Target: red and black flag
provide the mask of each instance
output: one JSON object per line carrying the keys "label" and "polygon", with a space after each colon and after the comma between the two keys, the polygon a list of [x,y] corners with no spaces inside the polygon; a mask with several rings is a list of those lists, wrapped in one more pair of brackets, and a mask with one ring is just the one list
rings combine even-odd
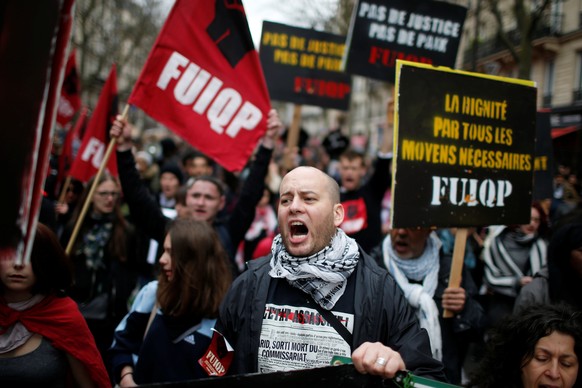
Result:
{"label": "red and black flag", "polygon": [[266,123],[270,102],[258,56],[252,41],[242,2],[233,0],[177,0],[153,48],[129,99],[129,103],[138,106],[154,119],[165,125],[192,145],[213,158],[226,169],[236,171],[243,168],[257,143],[266,130]]}
{"label": "red and black flag", "polygon": [[[87,125],[80,148],[72,165],[69,174],[73,178],[83,182],[89,181],[98,171],[105,154],[109,141],[109,130],[118,112],[118,101],[117,86],[116,65],[114,64],[111,69],[107,80],[102,90],[96,106]],[[117,165],[115,153],[112,153],[108,161],[107,168],[112,175],[117,176]]]}
{"label": "red and black flag", "polygon": [[69,123],[75,114],[81,107],[80,84],[80,79],[77,68],[76,61],[76,51],[74,48],[71,52],[67,62],[63,84],[61,89],[61,93],[57,111],[57,122],[64,127]]}
{"label": "red and black flag", "polygon": [[83,107],[77,120],[74,127],[68,130],[64,140],[60,156],[59,155],[58,174],[58,181],[61,183],[68,174],[74,160],[73,145],[75,141],[81,140],[81,133],[83,133],[87,123],[87,108]]}

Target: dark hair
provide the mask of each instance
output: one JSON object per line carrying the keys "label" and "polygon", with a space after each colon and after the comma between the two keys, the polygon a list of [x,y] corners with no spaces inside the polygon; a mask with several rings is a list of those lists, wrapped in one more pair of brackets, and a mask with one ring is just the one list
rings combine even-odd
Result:
{"label": "dark hair", "polygon": [[201,221],[178,219],[170,223],[167,234],[170,236],[173,277],[172,281],[168,281],[164,273],[160,274],[157,295],[157,299],[164,312],[173,316],[192,316],[212,318],[216,317],[218,313],[218,307],[230,285],[232,278],[228,257],[221,243],[215,230],[207,222]]}
{"label": "dark hair", "polygon": [[68,188],[68,190],[72,192],[77,195],[80,195],[83,191],[85,187],[83,182],[75,179],[71,179],[70,184]]}
{"label": "dark hair", "polygon": [[[536,344],[542,338],[556,332],[572,336],[575,342],[574,350],[579,360],[582,359],[582,328],[581,313],[569,305],[563,304],[551,305],[535,304],[527,307],[518,314],[510,316],[504,320],[492,330],[491,337],[487,344],[486,352],[477,370],[472,375],[469,387],[487,388],[500,387],[522,387],[521,373],[522,369],[533,358]],[[582,382],[578,380],[574,387],[582,387]]]}
{"label": "dark hair", "polygon": [[180,185],[184,182],[184,174],[181,168],[175,163],[171,162],[166,162],[161,168],[159,173],[160,177],[165,173],[169,173],[175,176],[178,181]]}
{"label": "dark hair", "polygon": [[67,291],[73,282],[72,264],[68,256],[63,248],[54,232],[48,227],[43,224],[39,223],[36,232],[30,258],[33,271],[36,278],[36,282],[33,288],[33,293],[47,294],[57,294],[64,291]]}
{"label": "dark hair", "polygon": [[349,148],[340,154],[339,159],[346,159],[349,161],[353,161],[359,159],[361,160],[362,165],[365,165],[365,158],[364,154],[355,150],[351,148]]}
{"label": "dark hair", "polygon": [[[32,289],[33,294],[53,295],[51,294],[61,295],[69,289],[73,282],[72,264],[64,250],[60,244],[56,235],[50,228],[41,223],[38,223],[31,252],[30,260],[32,268],[36,281]],[[0,281],[0,292],[4,293],[4,286]]]}
{"label": "dark hair", "polygon": [[197,158],[201,158],[205,160],[208,166],[212,167],[214,163],[213,159],[212,159],[206,155],[201,152],[195,150],[191,150],[185,154],[182,158],[182,165],[185,166],[189,160],[192,160]]}

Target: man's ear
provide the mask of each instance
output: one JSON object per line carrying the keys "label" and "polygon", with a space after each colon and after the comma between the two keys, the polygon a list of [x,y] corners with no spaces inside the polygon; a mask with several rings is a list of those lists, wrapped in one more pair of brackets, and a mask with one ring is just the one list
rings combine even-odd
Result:
{"label": "man's ear", "polygon": [[337,228],[343,222],[345,213],[344,212],[343,204],[339,203],[335,204],[333,209],[334,215],[334,224]]}
{"label": "man's ear", "polygon": [[223,210],[224,206],[225,208],[226,202],[226,196],[224,195],[223,194],[220,198],[219,208],[218,206],[219,211]]}

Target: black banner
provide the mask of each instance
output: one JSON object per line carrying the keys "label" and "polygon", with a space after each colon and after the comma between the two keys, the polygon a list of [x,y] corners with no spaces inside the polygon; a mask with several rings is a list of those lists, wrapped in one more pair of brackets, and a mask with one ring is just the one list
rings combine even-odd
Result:
{"label": "black banner", "polygon": [[347,110],[349,105],[351,90],[351,77],[340,70],[345,47],[345,37],[309,29],[304,29],[266,21],[263,24],[259,54],[270,96],[274,100],[279,100],[303,105],[313,105],[331,109]]}
{"label": "black banner", "polygon": [[536,106],[536,91],[533,82],[457,71],[407,62],[399,62],[397,67],[395,130],[397,139],[396,158],[392,196],[393,200],[392,227],[463,227],[499,224],[524,224],[529,223],[534,161]]}
{"label": "black banner", "polygon": [[345,71],[351,74],[355,74],[390,82],[394,81],[396,59],[443,66],[454,67],[467,9],[460,6],[439,1],[425,0],[359,0],[356,5],[348,34]]}

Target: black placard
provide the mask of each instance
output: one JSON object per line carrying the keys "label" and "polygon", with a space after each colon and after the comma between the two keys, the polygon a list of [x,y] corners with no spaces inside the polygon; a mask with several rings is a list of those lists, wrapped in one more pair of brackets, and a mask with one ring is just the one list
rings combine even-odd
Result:
{"label": "black placard", "polygon": [[392,226],[397,227],[461,227],[500,224],[525,224],[529,222],[534,162],[536,111],[536,91],[533,82],[458,71],[401,61],[397,67],[395,130],[397,149],[393,185]]}
{"label": "black placard", "polygon": [[345,48],[345,37],[338,35],[265,21],[263,25],[259,54],[270,96],[274,100],[284,101],[304,105],[311,105],[342,110],[348,110],[351,92],[351,77],[340,69]]}

